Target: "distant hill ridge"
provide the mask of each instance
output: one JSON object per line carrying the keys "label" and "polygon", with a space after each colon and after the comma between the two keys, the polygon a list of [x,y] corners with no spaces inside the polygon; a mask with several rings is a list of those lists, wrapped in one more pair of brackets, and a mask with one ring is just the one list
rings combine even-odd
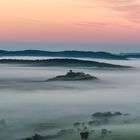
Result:
{"label": "distant hill ridge", "polygon": [[128,58],[140,58],[140,53],[122,53],[119,55],[127,57]]}
{"label": "distant hill ridge", "polygon": [[131,67],[127,66],[112,64],[106,63],[94,61],[85,60],[71,59],[54,59],[38,60],[25,60],[9,59],[1,59],[0,62],[0,64],[21,64],[31,66],[52,66],[67,67],[93,67],[108,68],[129,68]]}
{"label": "distant hill ridge", "polygon": [[123,60],[128,58],[124,55],[119,55],[106,52],[101,52],[85,51],[60,51],[54,52],[50,51],[34,50],[30,50],[14,51],[10,51],[0,50],[0,56],[41,56],[56,57],[73,57],[77,58],[75,57],[87,58],[91,58],[106,59],[112,59]]}

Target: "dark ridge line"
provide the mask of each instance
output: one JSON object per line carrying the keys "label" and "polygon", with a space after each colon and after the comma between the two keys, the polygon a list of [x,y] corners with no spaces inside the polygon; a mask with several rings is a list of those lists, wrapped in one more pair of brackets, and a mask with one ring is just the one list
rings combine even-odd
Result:
{"label": "dark ridge line", "polygon": [[52,59],[36,60],[26,60],[10,59],[1,59],[0,62],[0,64],[24,64],[28,65],[43,66],[66,66],[81,67],[79,66],[88,67],[97,67],[112,68],[132,68],[129,66],[117,65],[113,64],[100,62],[94,61],[85,60],[71,59]]}
{"label": "dark ridge line", "polygon": [[88,51],[78,51],[74,50],[70,51],[50,51],[34,50],[28,50],[16,51],[12,51],[0,50],[0,56],[41,56],[56,57],[74,57],[89,58],[105,59],[123,60],[127,60],[128,58],[125,56],[119,54],[115,54],[107,52],[99,51],[100,52]]}

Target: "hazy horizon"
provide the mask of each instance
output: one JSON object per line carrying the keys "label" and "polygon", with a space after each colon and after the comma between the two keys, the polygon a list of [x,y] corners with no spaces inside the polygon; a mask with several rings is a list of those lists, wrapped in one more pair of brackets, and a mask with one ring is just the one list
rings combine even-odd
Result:
{"label": "hazy horizon", "polygon": [[32,42],[27,42],[19,43],[21,42],[15,43],[8,43],[4,42],[6,43],[0,43],[0,50],[14,51],[27,50],[35,50],[52,51],[65,51],[69,50],[88,51],[95,51],[93,52],[103,51],[113,53],[135,53],[140,52],[140,46],[139,44],[135,45],[128,44],[120,45],[110,44],[104,45],[106,44],[101,44],[83,43],[54,43]]}
{"label": "hazy horizon", "polygon": [[130,52],[140,52],[140,38],[139,40],[140,32],[140,0],[88,0],[87,1],[83,0],[53,0],[49,1],[43,0],[38,1],[36,0],[24,0],[24,2],[17,0],[5,0],[0,2],[0,10],[1,8],[0,17],[0,24],[1,22],[0,30],[0,49],[13,50],[33,49],[46,50],[56,51],[57,50],[79,50],[102,51],[106,51],[115,53]]}

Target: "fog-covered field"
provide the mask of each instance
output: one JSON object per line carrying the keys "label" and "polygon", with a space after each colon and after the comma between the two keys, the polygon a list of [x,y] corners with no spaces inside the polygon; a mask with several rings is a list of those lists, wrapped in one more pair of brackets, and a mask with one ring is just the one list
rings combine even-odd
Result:
{"label": "fog-covered field", "polygon": [[[101,112],[110,111],[114,112],[119,111],[123,113],[129,113],[132,115],[121,118],[115,119],[115,124],[113,120],[110,125],[106,125],[90,128],[96,130],[95,134],[92,134],[89,139],[95,138],[101,140],[99,139],[112,140],[126,140],[131,139],[140,140],[140,134],[139,132],[140,128],[140,62],[139,58],[127,61],[118,60],[96,60],[98,61],[133,66],[133,69],[113,70],[108,69],[102,70],[91,68],[75,68],[41,67],[24,67],[16,65],[7,65],[1,64],[0,67],[0,140],[20,140],[27,137],[31,136],[37,133],[41,135],[53,135],[63,129],[74,129],[76,132],[73,134],[65,135],[61,137],[54,137],[53,140],[79,140],[80,136],[73,126],[73,122],[88,122],[91,118],[91,114],[95,112]],[[88,81],[50,82],[41,82],[58,75],[64,74],[70,69],[77,71],[82,71],[90,74],[99,78],[99,80],[92,81]],[[104,138],[100,137],[100,131],[103,127],[112,131],[112,134]],[[126,119],[127,123],[123,123]]]}

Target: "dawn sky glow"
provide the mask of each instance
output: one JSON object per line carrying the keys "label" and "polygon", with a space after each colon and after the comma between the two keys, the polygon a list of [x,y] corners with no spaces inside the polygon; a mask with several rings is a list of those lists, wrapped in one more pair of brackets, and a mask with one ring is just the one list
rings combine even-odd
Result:
{"label": "dawn sky glow", "polygon": [[0,42],[65,42],[63,43],[70,42],[88,42],[96,44],[114,44],[137,44],[137,47],[140,43],[140,0],[49,0],[23,0],[25,1],[17,0],[2,0],[0,3]]}

